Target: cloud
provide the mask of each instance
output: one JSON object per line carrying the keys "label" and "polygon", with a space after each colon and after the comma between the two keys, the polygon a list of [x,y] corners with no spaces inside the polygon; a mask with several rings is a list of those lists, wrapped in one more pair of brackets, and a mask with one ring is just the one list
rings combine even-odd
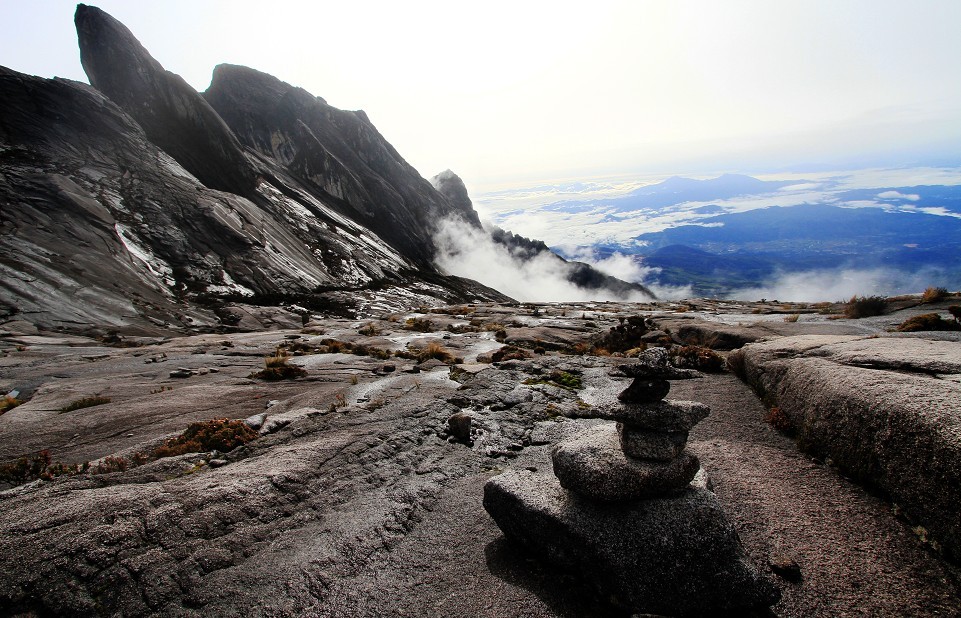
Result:
{"label": "cloud", "polygon": [[543,302],[623,300],[641,302],[650,300],[639,293],[626,298],[610,290],[587,290],[576,286],[567,280],[565,263],[553,254],[543,253],[530,260],[515,259],[504,246],[494,242],[487,232],[465,225],[457,220],[444,220],[439,225],[434,239],[438,248],[437,265],[446,272],[478,281],[520,301],[530,302],[537,301]]}
{"label": "cloud", "polygon": [[617,251],[605,258],[599,258],[594,250],[589,247],[568,247],[563,250],[565,255],[571,259],[590,264],[598,270],[604,273],[626,281],[643,284],[660,300],[673,300],[690,298],[694,295],[692,286],[669,286],[656,284],[656,275],[660,273],[661,268],[644,266],[642,256],[623,254]]}
{"label": "cloud", "polygon": [[934,268],[911,272],[889,269],[856,269],[840,268],[833,270],[823,270],[792,273],[782,273],[774,277],[772,282],[759,287],[742,289],[728,295],[731,299],[753,301],[763,298],[797,302],[824,302],[845,301],[855,295],[862,296],[880,295],[887,296],[920,292],[932,285],[942,285],[954,288],[959,284],[958,277]]}
{"label": "cloud", "polygon": [[918,201],[921,197],[916,194],[903,194],[894,190],[882,192],[876,195],[879,199],[892,200],[901,200]]}

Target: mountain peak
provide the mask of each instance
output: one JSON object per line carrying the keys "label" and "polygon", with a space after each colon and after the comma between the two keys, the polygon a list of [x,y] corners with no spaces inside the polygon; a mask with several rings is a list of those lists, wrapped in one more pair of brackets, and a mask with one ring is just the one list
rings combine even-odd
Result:
{"label": "mountain peak", "polygon": [[245,156],[239,142],[224,122],[202,97],[179,76],[168,71],[151,56],[126,26],[99,8],[81,4],[77,7],[74,19],[77,31],[82,65],[92,86],[106,95],[139,123],[151,141],[175,158],[182,166],[209,187],[244,195],[251,194],[258,173]]}
{"label": "mountain peak", "polygon": [[447,169],[433,177],[430,181],[434,188],[449,200],[454,209],[453,213],[475,228],[481,228],[479,218],[474,208],[465,184],[461,178],[451,170]]}

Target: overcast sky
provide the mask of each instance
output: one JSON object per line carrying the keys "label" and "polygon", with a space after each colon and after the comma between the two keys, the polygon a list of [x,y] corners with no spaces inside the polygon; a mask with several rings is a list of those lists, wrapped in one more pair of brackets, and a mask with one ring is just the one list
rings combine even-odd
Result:
{"label": "overcast sky", "polygon": [[[248,65],[304,88],[342,109],[362,109],[400,153],[427,178],[448,167],[464,177],[473,191],[511,183],[632,173],[702,173],[708,171],[764,171],[857,163],[895,165],[961,158],[961,1],[845,1],[559,2],[425,2],[414,0],[381,2],[139,1],[93,2],[127,25],[159,62],[200,90],[207,88],[214,65],[223,62]],[[0,0],[0,64],[26,73],[84,80],[72,21],[75,3],[57,0]]]}

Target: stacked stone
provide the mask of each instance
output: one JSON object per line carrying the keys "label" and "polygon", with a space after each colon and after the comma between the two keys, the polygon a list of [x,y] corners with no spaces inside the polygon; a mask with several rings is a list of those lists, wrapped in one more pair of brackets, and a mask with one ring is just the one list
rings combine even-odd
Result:
{"label": "stacked stone", "polygon": [[685,449],[689,432],[694,425],[709,414],[709,407],[697,402],[664,400],[670,389],[669,379],[690,377],[690,371],[677,369],[669,364],[666,349],[656,348],[646,352],[636,364],[623,365],[618,369],[634,379],[633,383],[618,396],[619,403],[611,407],[595,409],[591,416],[617,421],[616,427],[609,424],[598,426],[560,444],[552,451],[553,469],[562,487],[589,499],[608,502],[621,502],[675,494],[685,490],[699,470],[699,460]]}

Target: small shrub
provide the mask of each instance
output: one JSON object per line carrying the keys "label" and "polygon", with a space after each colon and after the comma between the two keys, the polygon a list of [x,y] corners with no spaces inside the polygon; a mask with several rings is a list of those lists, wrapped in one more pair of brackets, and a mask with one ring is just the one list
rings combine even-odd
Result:
{"label": "small shrub", "polygon": [[289,356],[285,350],[278,348],[274,356],[265,357],[265,368],[257,372],[250,374],[250,378],[257,378],[270,381],[276,381],[288,379],[294,379],[307,375],[307,371],[298,366],[289,364]]}
{"label": "small shrub", "polygon": [[126,461],[123,457],[118,457],[108,456],[100,460],[95,467],[91,467],[91,472],[95,474],[104,474],[126,470],[130,467],[130,463]]}
{"label": "small shrub", "polygon": [[215,450],[222,452],[228,452],[258,437],[258,433],[241,420],[231,420],[224,418],[219,418],[206,421],[193,423],[179,436],[169,439],[161,446],[155,450],[154,457],[158,458],[174,456],[189,453],[197,453]]}
{"label": "small shrub", "polygon": [[51,458],[49,450],[44,449],[35,454],[21,456],[19,459],[13,462],[0,466],[0,482],[4,482],[17,485],[32,481],[42,477],[41,476],[51,464]]}
{"label": "small shrub", "polygon": [[351,343],[328,338],[321,341],[321,345],[325,346],[328,353],[350,353],[353,347]]}
{"label": "small shrub", "polygon": [[369,322],[358,330],[358,333],[365,336],[376,336],[381,334],[382,332],[381,328],[373,322]]}
{"label": "small shrub", "polygon": [[794,313],[796,314],[791,314],[784,317],[784,321],[788,323],[797,323],[800,317],[800,314]]}
{"label": "small shrub", "polygon": [[392,354],[389,350],[373,347],[368,347],[367,350],[367,355],[373,358],[381,360],[386,360],[391,358]]}
{"label": "small shrub", "polygon": [[880,296],[859,297],[853,296],[845,306],[844,312],[844,316],[850,319],[855,319],[882,315],[885,311],[887,306],[887,302],[885,298]]}
{"label": "small shrub", "polygon": [[408,330],[419,332],[432,332],[436,330],[432,320],[425,318],[415,318],[413,317],[406,320],[404,328]]}
{"label": "small shrub", "polygon": [[778,431],[789,434],[793,433],[793,426],[785,413],[778,407],[772,407],[769,411],[765,418],[765,421]]}
{"label": "small shrub", "polygon": [[694,369],[706,372],[718,373],[723,371],[726,363],[724,357],[707,347],[692,345],[672,348],[669,353],[673,365],[680,368]]}
{"label": "small shrub", "polygon": [[395,354],[399,357],[405,358],[419,362],[423,362],[430,359],[435,359],[451,365],[455,360],[452,354],[448,351],[440,344],[436,342],[430,342],[424,347],[406,351],[400,351]]}
{"label": "small shrub", "polygon": [[524,349],[509,345],[501,348],[493,352],[491,356],[492,362],[500,362],[510,360],[524,360],[532,357],[531,353]]}
{"label": "small shrub", "polygon": [[940,301],[944,299],[948,296],[948,290],[943,287],[928,287],[923,293],[921,299],[921,303],[932,303]]}
{"label": "small shrub", "polygon": [[298,341],[293,343],[288,347],[288,351],[297,355],[312,354],[316,352],[315,348],[308,344],[303,342]]}
{"label": "small shrub", "polygon": [[508,336],[506,330],[502,329],[495,331],[494,336],[496,341],[501,342],[505,341]]}
{"label": "small shrub", "polygon": [[961,325],[956,321],[945,320],[938,313],[929,313],[915,316],[904,321],[895,330],[902,332],[935,331],[956,331],[961,330]]}
{"label": "small shrub", "polygon": [[24,403],[19,399],[6,395],[0,402],[0,415]]}
{"label": "small shrub", "polygon": [[953,305],[948,307],[949,312],[957,322],[961,323],[961,306]]}
{"label": "small shrub", "polygon": [[91,396],[76,400],[58,410],[62,413],[69,412],[80,409],[92,407],[109,403],[111,402],[111,398],[99,396]]}

